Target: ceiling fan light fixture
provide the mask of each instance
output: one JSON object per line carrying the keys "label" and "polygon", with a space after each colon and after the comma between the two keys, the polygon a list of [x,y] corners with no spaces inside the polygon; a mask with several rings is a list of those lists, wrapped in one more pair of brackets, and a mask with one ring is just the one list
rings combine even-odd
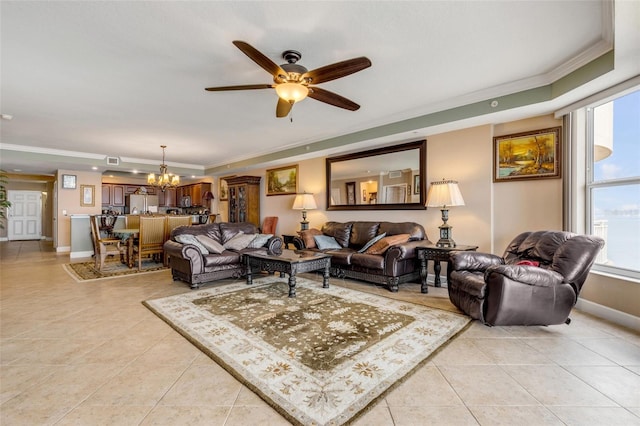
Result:
{"label": "ceiling fan light fixture", "polygon": [[284,83],[278,84],[275,88],[277,95],[282,99],[288,102],[293,103],[298,102],[306,98],[309,92],[308,88],[301,84],[288,82]]}

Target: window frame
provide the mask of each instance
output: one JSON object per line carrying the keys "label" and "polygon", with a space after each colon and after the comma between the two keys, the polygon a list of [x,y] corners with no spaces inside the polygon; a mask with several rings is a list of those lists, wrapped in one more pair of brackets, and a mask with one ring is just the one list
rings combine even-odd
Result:
{"label": "window frame", "polygon": [[[594,130],[594,109],[607,103],[612,102],[629,94],[640,90],[640,86],[621,91],[611,96],[589,105],[585,109],[585,174],[584,209],[585,231],[588,234],[593,235],[594,227],[594,218],[593,214],[594,210],[593,202],[594,198],[593,192],[598,189],[630,185],[640,185],[640,173],[634,177],[628,177],[616,179],[610,179],[595,181],[594,174],[594,147],[595,143]],[[640,282],[640,270],[634,270],[622,267],[599,264],[594,263],[591,270],[621,277],[630,278]]]}

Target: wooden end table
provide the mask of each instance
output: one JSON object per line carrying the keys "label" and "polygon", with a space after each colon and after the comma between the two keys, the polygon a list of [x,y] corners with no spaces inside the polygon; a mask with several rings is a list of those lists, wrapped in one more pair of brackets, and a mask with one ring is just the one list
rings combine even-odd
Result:
{"label": "wooden end table", "polygon": [[282,237],[285,249],[289,249],[289,244],[294,244],[294,239],[297,237],[293,235],[282,235]]}
{"label": "wooden end table", "polygon": [[448,262],[449,258],[449,253],[452,251],[475,251],[479,246],[463,245],[457,245],[454,247],[441,247],[434,244],[416,247],[417,257],[420,262],[421,288],[421,293],[428,293],[427,278],[427,271],[428,261],[431,260],[434,262],[434,275],[435,273],[434,284],[435,287],[441,287],[440,275],[441,267],[440,262],[444,261]]}
{"label": "wooden end table", "polygon": [[283,250],[282,255],[271,255],[265,252],[254,252],[244,254],[247,272],[247,283],[249,286],[253,282],[252,274],[259,271],[274,272],[280,272],[280,276],[284,277],[285,274],[289,274],[289,297],[296,297],[296,274],[299,273],[323,270],[323,288],[329,288],[329,276],[331,255],[318,252],[299,250],[288,250]]}

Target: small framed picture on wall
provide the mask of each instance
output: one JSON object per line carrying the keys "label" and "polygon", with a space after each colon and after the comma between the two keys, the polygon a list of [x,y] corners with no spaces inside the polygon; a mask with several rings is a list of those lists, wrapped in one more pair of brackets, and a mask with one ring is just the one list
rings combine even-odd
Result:
{"label": "small framed picture on wall", "polygon": [[76,189],[77,187],[77,177],[78,176],[74,175],[63,174],[62,177],[62,188],[65,189]]}
{"label": "small framed picture on wall", "polygon": [[81,199],[80,205],[84,207],[93,207],[95,204],[95,185],[81,185],[81,191],[80,195]]}

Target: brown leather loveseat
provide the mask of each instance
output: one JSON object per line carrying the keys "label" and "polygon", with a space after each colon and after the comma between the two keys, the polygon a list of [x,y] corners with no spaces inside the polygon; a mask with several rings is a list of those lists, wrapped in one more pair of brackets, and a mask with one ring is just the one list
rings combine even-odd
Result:
{"label": "brown leather loveseat", "polygon": [[[419,281],[420,276],[415,248],[430,243],[422,225],[412,222],[395,223],[391,222],[354,221],[345,223],[335,222],[326,222],[320,230],[313,229],[300,232],[300,236],[293,239],[295,248],[317,250],[332,255],[330,271],[333,276],[352,278],[386,285],[390,291],[397,292],[399,283]],[[329,247],[323,247],[321,242],[326,239],[333,240],[328,243]]]}
{"label": "brown leather loveseat", "polygon": [[173,279],[187,282],[192,289],[198,289],[202,283],[225,278],[238,278],[246,275],[246,268],[242,255],[251,251],[263,251],[277,254],[282,252],[283,243],[281,238],[267,234],[261,234],[258,228],[252,223],[229,223],[223,222],[202,225],[182,226],[174,229],[171,233],[171,239],[164,243],[164,251],[172,272]]}

